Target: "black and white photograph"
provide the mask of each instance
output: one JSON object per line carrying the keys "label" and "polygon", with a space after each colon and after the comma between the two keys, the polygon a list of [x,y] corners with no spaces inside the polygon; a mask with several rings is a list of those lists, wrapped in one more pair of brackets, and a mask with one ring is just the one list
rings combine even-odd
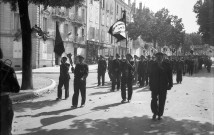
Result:
{"label": "black and white photograph", "polygon": [[1,110],[0,125],[0,135],[214,135],[214,0],[0,0],[0,91],[1,95],[0,102]]}

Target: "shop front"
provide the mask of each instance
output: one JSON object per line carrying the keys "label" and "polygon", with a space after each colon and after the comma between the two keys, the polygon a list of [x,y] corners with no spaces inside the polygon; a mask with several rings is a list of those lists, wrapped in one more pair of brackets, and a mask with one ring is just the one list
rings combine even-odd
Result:
{"label": "shop front", "polygon": [[93,64],[97,63],[98,59],[98,54],[99,54],[98,50],[102,47],[102,44],[98,42],[87,40],[86,54],[86,58],[85,62],[88,64]]}

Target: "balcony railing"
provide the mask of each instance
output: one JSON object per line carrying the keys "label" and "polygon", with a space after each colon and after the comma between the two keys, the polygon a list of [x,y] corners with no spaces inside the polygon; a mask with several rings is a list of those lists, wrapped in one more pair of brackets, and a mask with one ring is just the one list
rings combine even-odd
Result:
{"label": "balcony railing", "polygon": [[85,20],[83,19],[84,18],[78,15],[72,15],[71,17],[70,15],[70,20],[73,25],[81,27],[81,26],[85,25]]}
{"label": "balcony railing", "polygon": [[74,42],[79,43],[85,42],[84,41],[85,38],[84,37],[75,36],[74,38]]}
{"label": "balcony railing", "polygon": [[67,16],[65,11],[64,11],[53,9],[52,14],[52,18],[54,19],[58,19],[62,21],[66,20]]}

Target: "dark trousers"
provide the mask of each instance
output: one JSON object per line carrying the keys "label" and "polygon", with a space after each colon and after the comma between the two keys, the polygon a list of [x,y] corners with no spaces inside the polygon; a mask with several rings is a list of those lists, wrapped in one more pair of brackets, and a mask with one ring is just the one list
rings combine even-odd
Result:
{"label": "dark trousers", "polygon": [[1,100],[0,104],[1,108],[1,117],[0,122],[1,126],[0,135],[12,135],[11,133],[12,127],[12,123],[14,114],[12,106],[12,102],[10,98],[9,99],[9,95],[5,95],[7,96],[1,96],[1,97],[0,101]]}
{"label": "dark trousers", "polygon": [[167,90],[162,90],[164,91],[154,92],[150,93],[152,94],[151,107],[151,109],[154,115],[162,116],[164,112],[165,101],[166,101]]}
{"label": "dark trousers", "polygon": [[128,89],[128,100],[131,100],[133,91],[132,86],[132,81],[133,81],[132,77],[123,77],[122,75],[121,82],[121,95],[123,100],[126,100],[126,86]]}
{"label": "dark trousers", "polygon": [[113,75],[112,76],[112,71],[109,71],[108,73],[110,80],[111,81],[112,81]]}
{"label": "dark trousers", "polygon": [[149,73],[146,73],[145,76],[146,85],[148,85],[149,81]]}
{"label": "dark trousers", "polygon": [[121,89],[120,88],[121,79],[121,75],[119,74],[114,74],[112,78],[112,88],[113,92],[115,89],[115,85],[117,85],[117,90]]}
{"label": "dark trousers", "polygon": [[139,78],[140,86],[144,86],[145,84],[145,74],[139,74]]}
{"label": "dark trousers", "polygon": [[195,67],[191,66],[189,68],[189,75],[191,75],[192,76],[194,68]]}
{"label": "dark trousers", "polygon": [[58,96],[57,94],[58,98],[62,98],[62,87],[64,84],[65,92],[65,98],[68,98],[69,96],[69,79],[61,78],[59,78],[58,91]]}
{"label": "dark trousers", "polygon": [[81,105],[84,105],[85,104],[86,96],[86,81],[85,80],[75,79],[74,80],[74,92],[72,100],[72,104],[73,106],[77,106],[78,104],[79,91],[81,93],[82,101],[81,100]]}
{"label": "dark trousers", "polygon": [[100,85],[100,80],[102,77],[102,85],[106,84],[105,83],[105,72],[98,72],[98,85]]}
{"label": "dark trousers", "polygon": [[176,79],[177,83],[182,82],[182,70],[177,70],[176,75]]}

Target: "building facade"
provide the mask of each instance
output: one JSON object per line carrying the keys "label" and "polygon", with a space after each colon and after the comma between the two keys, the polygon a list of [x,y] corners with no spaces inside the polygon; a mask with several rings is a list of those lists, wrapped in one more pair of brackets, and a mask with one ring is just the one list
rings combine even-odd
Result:
{"label": "building facade", "polygon": [[[83,3],[83,7],[77,7],[75,6],[69,9],[63,7],[59,8],[55,8],[47,7],[45,10],[43,6],[29,5],[29,16],[32,27],[36,25],[41,28],[43,32],[46,32],[48,36],[46,40],[44,40],[40,37],[39,37],[37,33],[33,32],[32,35],[32,64],[33,68],[36,68],[49,66],[53,66],[56,64],[60,64],[55,60],[59,60],[59,56],[58,58],[53,51],[54,49],[55,38],[56,26],[56,21],[59,22],[59,30],[64,43],[65,51],[66,54],[71,53],[74,57],[79,54],[80,54],[86,57],[86,13],[86,3]],[[0,28],[0,46],[4,52],[5,59],[9,59],[13,62],[12,66],[16,69],[22,69],[22,42],[20,22],[20,17],[18,11],[16,12],[11,11],[9,4],[0,3],[1,10],[0,14],[1,20],[0,18],[1,23]]]}

